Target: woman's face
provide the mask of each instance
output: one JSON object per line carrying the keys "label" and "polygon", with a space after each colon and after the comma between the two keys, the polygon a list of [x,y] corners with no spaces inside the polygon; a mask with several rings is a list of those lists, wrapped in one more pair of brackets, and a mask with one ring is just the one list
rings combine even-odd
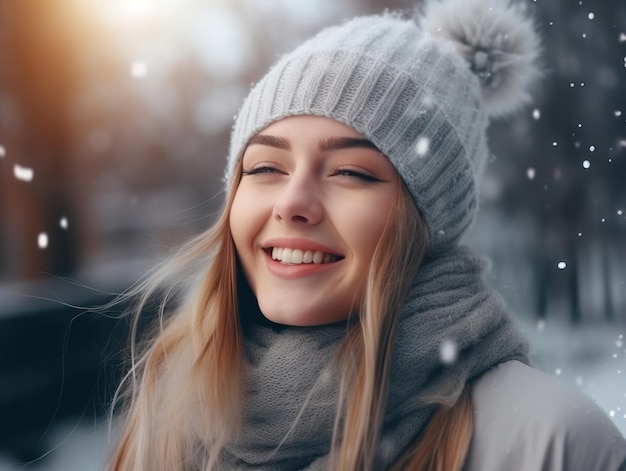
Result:
{"label": "woman's face", "polygon": [[230,215],[230,228],[241,264],[264,317],[276,323],[297,326],[309,326],[327,324],[345,320],[361,301],[371,259],[399,191],[400,178],[392,164],[363,136],[351,128],[329,118],[309,116],[295,116],[273,123],[251,139],[243,156],[242,177],[235,195]]}

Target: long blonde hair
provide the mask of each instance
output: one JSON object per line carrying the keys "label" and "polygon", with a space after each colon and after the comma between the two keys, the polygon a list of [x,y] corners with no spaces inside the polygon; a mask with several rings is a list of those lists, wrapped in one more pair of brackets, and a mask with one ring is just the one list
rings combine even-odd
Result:
{"label": "long blonde hair", "polygon": [[[236,435],[241,419],[243,360],[239,305],[243,301],[238,284],[239,269],[229,227],[229,214],[236,188],[234,184],[228,191],[222,212],[210,230],[185,244],[172,259],[128,294],[137,298],[132,336],[131,365],[113,404],[124,402],[125,419],[119,440],[110,458],[110,471],[213,469],[223,446]],[[339,351],[338,364],[342,366],[340,399],[336,416],[331,462],[333,469],[360,471],[371,469],[383,419],[393,344],[402,302],[421,261],[428,242],[426,229],[407,189],[401,183],[395,204],[373,256],[360,313]],[[420,440],[397,461],[393,469],[458,471],[462,465],[471,435],[471,410],[466,399],[457,401],[464,407],[442,410],[434,418]],[[453,444],[462,451],[460,464],[449,468],[432,468],[437,450],[426,437],[440,436],[437,445]],[[140,314],[157,297],[159,301],[158,322],[146,340],[140,342],[136,335]],[[462,414],[462,431],[450,434],[459,428],[449,426]],[[173,302],[178,305],[169,316],[165,311]],[[194,280],[192,288],[188,288],[190,276]]]}

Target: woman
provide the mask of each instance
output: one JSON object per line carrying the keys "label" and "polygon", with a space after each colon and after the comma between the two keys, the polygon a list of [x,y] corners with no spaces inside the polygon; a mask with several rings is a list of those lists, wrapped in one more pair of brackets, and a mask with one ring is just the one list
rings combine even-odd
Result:
{"label": "woman", "polygon": [[[144,344],[128,377],[127,419],[111,462],[111,470],[233,469],[308,470],[618,470],[626,458],[626,443],[611,423],[590,401],[566,390],[527,365],[527,345],[510,320],[502,301],[485,283],[486,262],[457,243],[476,214],[478,185],[488,153],[485,133],[489,117],[503,115],[520,108],[537,76],[538,41],[532,24],[521,9],[501,0],[451,0],[427,3],[424,15],[412,21],[393,14],[360,18],[323,31],[280,60],[250,92],[235,122],[226,174],[227,192],[224,210],[212,229],[187,245],[173,261],[139,288],[143,297],[137,311],[164,286],[160,326]],[[172,315],[163,315],[173,296],[177,302]]]}

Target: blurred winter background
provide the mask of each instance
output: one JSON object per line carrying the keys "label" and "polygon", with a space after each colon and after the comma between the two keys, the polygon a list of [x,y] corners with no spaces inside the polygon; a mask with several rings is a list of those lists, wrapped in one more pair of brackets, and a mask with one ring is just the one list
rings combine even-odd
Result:
{"label": "blurred winter background", "polygon": [[[323,26],[354,15],[394,8],[413,9],[412,0],[347,0],[5,0],[0,3],[0,470],[98,470],[110,443],[105,413],[124,362],[127,324],[112,313],[91,312],[80,307],[100,304],[126,287],[176,243],[208,226],[220,201],[220,188],[230,126],[246,91],[274,59]],[[492,283],[504,296],[533,341],[536,363],[545,371],[592,396],[626,434],[626,159],[626,4],[621,0],[522,0],[536,17],[544,43],[545,80],[529,107],[513,119],[493,123],[489,133],[493,152],[484,189],[481,215],[468,240],[494,259]]]}

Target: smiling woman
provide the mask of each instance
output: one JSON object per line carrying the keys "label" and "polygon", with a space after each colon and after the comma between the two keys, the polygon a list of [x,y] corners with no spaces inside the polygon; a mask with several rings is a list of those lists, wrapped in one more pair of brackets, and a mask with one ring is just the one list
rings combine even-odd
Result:
{"label": "smiling woman", "polygon": [[263,315],[272,322],[301,326],[326,324],[347,319],[361,304],[369,265],[399,194],[400,178],[394,167],[371,142],[347,126],[325,117],[301,116],[284,119],[272,124],[251,139],[242,159],[242,178],[236,191],[230,214],[230,228],[241,264]]}
{"label": "smiling woman", "polygon": [[[126,425],[111,461],[111,470],[193,470],[490,471],[516,469],[527,471],[618,471],[626,459],[626,441],[593,403],[529,367],[527,343],[514,324],[503,303],[485,280],[488,262],[458,243],[476,215],[481,175],[489,155],[485,135],[490,118],[510,113],[523,105],[539,73],[536,67],[539,45],[534,26],[521,7],[499,0],[430,0],[423,16],[408,20],[397,14],[364,17],[327,29],[280,59],[249,93],[235,121],[225,178],[228,196],[216,225],[184,247],[171,263],[135,291],[141,296],[137,312],[164,288],[160,323],[129,371]],[[178,289],[181,297],[174,311],[165,316],[170,294]]]}

